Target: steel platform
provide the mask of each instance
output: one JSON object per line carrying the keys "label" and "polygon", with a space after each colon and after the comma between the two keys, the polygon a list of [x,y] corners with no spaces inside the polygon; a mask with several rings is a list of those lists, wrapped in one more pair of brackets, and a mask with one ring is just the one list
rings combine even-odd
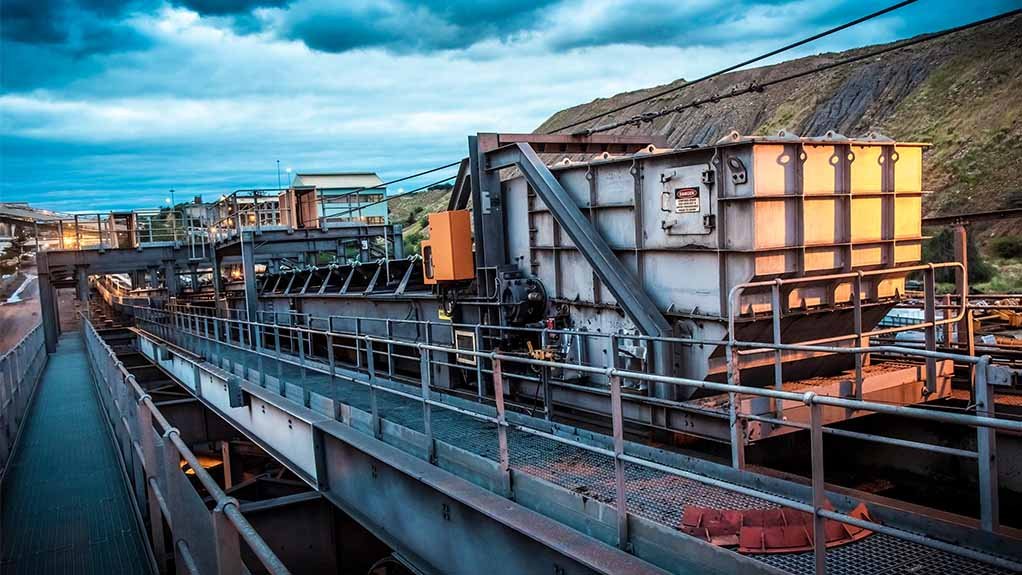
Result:
{"label": "steel platform", "polygon": [[2,558],[0,572],[7,574],[140,574],[153,572],[146,541],[142,533],[95,388],[89,374],[88,362],[80,334],[72,330],[61,337],[57,351],[50,356],[26,419],[24,429],[2,488]]}
{"label": "steel platform", "polygon": [[[283,361],[181,332],[175,332],[175,344],[226,371],[241,375],[253,383],[309,406],[310,398],[319,395],[339,404],[367,412],[371,410],[371,399],[368,387],[337,378],[323,372],[324,366],[297,366],[298,357],[289,357]],[[517,473],[530,474],[581,496],[613,505],[615,496],[613,459],[604,455],[510,428],[508,434],[511,468]],[[641,466],[625,464],[629,512],[672,529],[679,529],[686,506],[726,510],[771,509],[779,506],[770,502]],[[1009,572],[983,563],[884,535],[872,534],[860,540],[828,549],[827,573],[858,575],[904,573],[996,575]],[[457,412],[433,408],[432,428],[435,439],[492,461],[500,460],[496,425]],[[376,392],[377,411],[385,422],[420,432],[425,431],[422,407],[419,402],[383,392]],[[768,566],[799,574],[812,574],[814,569],[813,552],[771,553],[745,555]],[[345,376],[357,376],[357,372],[337,370]]]}

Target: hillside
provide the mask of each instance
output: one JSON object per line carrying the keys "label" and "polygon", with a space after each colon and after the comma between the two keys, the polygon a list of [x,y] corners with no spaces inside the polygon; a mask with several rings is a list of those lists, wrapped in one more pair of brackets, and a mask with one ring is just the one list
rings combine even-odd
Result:
{"label": "hillside", "polygon": [[[845,67],[838,68],[766,90],[675,114],[635,127],[617,128],[613,133],[654,133],[663,135],[675,147],[712,143],[733,129],[743,134],[769,134],[781,129],[804,135],[820,135],[831,129],[851,137],[875,130],[895,139],[933,143],[924,158],[924,189],[934,191],[925,201],[924,212],[935,214],[994,209],[1022,204],[1022,154],[1022,17],[1017,16]],[[765,67],[734,72],[697,86],[628,109],[597,122],[604,123],[722,93],[754,81],[762,82],[875,49],[866,47],[844,52],[820,54]],[[550,130],[686,81],[681,78],[673,83],[599,99],[558,112],[537,128],[537,133]],[[417,207],[422,213],[443,208],[447,194],[430,192],[393,201],[394,221],[402,221]],[[1013,222],[1005,222],[986,230],[985,237],[1014,232]],[[420,225],[406,227],[406,237],[422,233]]]}
{"label": "hillside", "polygon": [[407,254],[418,253],[419,243],[423,237],[428,237],[426,226],[426,217],[429,213],[441,211],[446,209],[450,193],[450,188],[438,188],[404,196],[390,201],[390,218],[393,223],[400,223],[404,226],[403,234]]}
{"label": "hillside", "polygon": [[[933,143],[925,157],[925,188],[935,193],[927,199],[926,212],[943,213],[1003,208],[1022,201],[1022,176],[1017,169],[1003,169],[1022,165],[1022,17],[1017,16],[869,60],[774,87],[762,93],[747,95],[664,117],[649,124],[619,128],[611,133],[653,133],[664,135],[674,147],[712,143],[733,129],[743,134],[769,134],[781,129],[811,137],[832,130],[851,136],[875,130],[895,139]],[[596,123],[605,123],[727,92],[733,87],[766,81],[874,49],[869,47],[844,52],[822,54],[769,66],[726,74],[714,80],[628,109]],[[686,81],[678,80],[672,84],[621,94],[566,109],[553,115],[536,130],[545,132]]]}

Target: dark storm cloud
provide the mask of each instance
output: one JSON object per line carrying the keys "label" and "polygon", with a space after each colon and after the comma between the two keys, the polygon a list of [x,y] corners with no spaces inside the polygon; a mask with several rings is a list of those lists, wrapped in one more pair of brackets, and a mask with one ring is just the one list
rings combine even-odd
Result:
{"label": "dark storm cloud", "polygon": [[124,21],[130,14],[149,10],[161,4],[157,0],[0,0],[0,88],[4,92],[14,92],[65,85],[71,81],[102,72],[106,65],[98,58],[106,55],[144,49],[151,45],[150,40]]}
{"label": "dark storm cloud", "polygon": [[146,45],[145,39],[123,22],[123,18],[131,12],[146,10],[158,4],[155,0],[4,0],[0,5],[0,37],[4,41],[5,64],[17,64],[5,55],[8,50],[18,50],[16,44],[32,46],[51,46],[68,55],[80,57],[95,53],[104,53],[137,49]]}
{"label": "dark storm cloud", "polygon": [[[670,0],[633,0],[609,5],[598,16],[577,26],[563,26],[550,38],[549,48],[556,51],[609,45],[666,46],[690,47],[697,46],[723,46],[766,39],[790,36],[796,26],[807,29],[834,25],[848,19],[850,10],[846,4],[820,5],[807,9],[808,5],[797,0],[771,0],[720,2],[678,2]],[[864,3],[855,9],[863,15],[876,8]]]}
{"label": "dark storm cloud", "polygon": [[247,15],[257,8],[270,7],[282,7],[288,5],[292,0],[174,0],[174,4],[191,10],[203,15],[226,16]]}
{"label": "dark storm cloud", "polygon": [[[334,52],[376,48],[396,53],[423,53],[466,49],[486,40],[509,41],[539,37],[545,49],[554,52],[611,45],[658,46],[718,45],[789,36],[793,28],[832,25],[848,17],[849,9],[846,4],[812,5],[802,0],[725,1],[709,0],[682,2],[675,0],[636,0],[613,2],[587,2],[579,0],[530,0],[518,2],[502,0],[419,2],[412,0],[389,0],[338,2],[327,0],[293,0],[274,24],[276,33],[282,37],[301,41],[314,50]],[[860,8],[863,14],[879,7],[866,5]]]}
{"label": "dark storm cloud", "polygon": [[325,0],[303,0],[293,3],[283,15],[278,33],[284,37],[301,41],[314,50],[330,52],[344,52],[356,49],[379,48],[398,53],[423,52],[464,49],[486,39],[508,40],[518,34],[531,30],[540,23],[539,12],[558,3],[558,0],[528,0],[520,2],[504,2],[497,0],[430,2],[409,2],[398,0],[375,2],[354,2],[336,3]]}
{"label": "dark storm cloud", "polygon": [[0,36],[5,40],[11,40],[29,43],[56,43],[63,42],[67,37],[66,31],[62,25],[64,4],[61,0],[5,0],[0,6],[0,17],[2,17],[2,26],[0,26]]}

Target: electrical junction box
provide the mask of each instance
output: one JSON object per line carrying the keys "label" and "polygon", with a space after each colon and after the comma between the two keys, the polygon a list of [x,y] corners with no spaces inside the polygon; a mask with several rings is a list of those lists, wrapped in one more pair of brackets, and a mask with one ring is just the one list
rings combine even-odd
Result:
{"label": "electrical junction box", "polygon": [[430,236],[428,240],[423,240],[421,246],[423,261],[424,283],[429,284],[444,282],[468,280],[475,277],[474,259],[472,249],[471,222],[469,210],[455,210],[429,214],[428,219]]}

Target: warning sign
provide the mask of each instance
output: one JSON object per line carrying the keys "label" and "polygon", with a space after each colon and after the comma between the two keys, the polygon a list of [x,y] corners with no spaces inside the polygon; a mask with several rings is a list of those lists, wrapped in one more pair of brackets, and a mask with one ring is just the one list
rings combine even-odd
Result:
{"label": "warning sign", "polygon": [[675,213],[697,213],[700,211],[699,188],[688,187],[686,188],[678,188],[674,190],[675,204]]}

